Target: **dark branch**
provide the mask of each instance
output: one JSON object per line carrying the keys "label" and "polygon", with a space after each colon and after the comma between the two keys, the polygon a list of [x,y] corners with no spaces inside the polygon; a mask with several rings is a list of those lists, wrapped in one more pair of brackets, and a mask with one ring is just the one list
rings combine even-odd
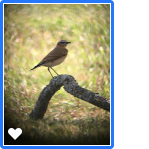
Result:
{"label": "dark branch", "polygon": [[96,106],[104,109],[105,110],[110,111],[110,103],[109,99],[106,98],[101,96],[97,93],[94,93],[86,89],[79,86],[74,78],[75,77],[73,77],[69,75],[59,75],[50,80],[50,84],[46,86],[40,94],[39,98],[33,111],[31,112],[30,117],[30,118],[35,119],[42,119],[47,109],[48,105],[49,102],[53,95],[63,86],[64,86],[65,91],[66,91],[76,97],[92,104]]}

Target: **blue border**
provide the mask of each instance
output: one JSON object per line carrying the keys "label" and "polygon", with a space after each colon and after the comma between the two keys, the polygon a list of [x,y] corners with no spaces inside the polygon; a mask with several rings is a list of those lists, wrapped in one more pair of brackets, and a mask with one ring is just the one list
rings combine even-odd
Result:
{"label": "blue border", "polygon": [[113,149],[114,145],[114,3],[115,2],[111,1],[111,146]]}
{"label": "blue border", "polygon": [[[98,148],[104,148],[109,149],[114,147],[114,2],[111,0],[94,0],[91,2],[88,0],[81,0],[76,0],[74,1],[76,2],[72,1],[71,2],[72,3],[111,3],[111,146],[3,146],[3,123],[0,123],[0,127],[1,131],[0,136],[0,146],[2,149],[6,148],[10,148],[10,147],[15,149],[18,148],[50,148],[59,148],[57,147],[66,148],[93,148],[91,147]],[[1,49],[3,49],[3,3],[48,3],[50,2],[47,0],[13,0],[13,2],[10,0],[0,0],[0,21],[1,19],[0,28],[0,41]],[[0,110],[0,120],[3,121],[3,100],[2,100],[1,99]],[[60,1],[62,0],[56,0],[56,2],[53,0],[49,3],[70,3],[68,0]],[[1,58],[0,60],[2,68],[3,68],[3,54],[1,51]],[[1,85],[1,95],[3,95],[3,85]],[[3,77],[3,69],[1,69],[1,73],[0,74],[2,79]],[[3,79],[1,82],[3,83]],[[3,99],[3,96],[2,98]]]}

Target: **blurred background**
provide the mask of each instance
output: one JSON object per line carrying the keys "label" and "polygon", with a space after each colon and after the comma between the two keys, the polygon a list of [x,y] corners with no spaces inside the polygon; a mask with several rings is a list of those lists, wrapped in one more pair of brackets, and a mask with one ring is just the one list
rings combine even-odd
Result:
{"label": "blurred background", "polygon": [[[68,55],[64,62],[54,68],[58,74],[68,74],[73,76],[81,87],[88,89],[101,95],[107,98],[110,98],[110,4],[27,4],[5,4],[4,7],[4,96],[5,128],[13,127],[14,128],[20,127],[24,132],[20,138],[27,137],[26,142],[22,139],[14,143],[21,144],[39,144],[39,139],[41,144],[89,144],[110,144],[110,113],[90,104],[77,98],[76,98],[64,91],[63,87],[54,95],[49,104],[43,120],[38,120],[36,121],[30,120],[28,114],[33,110],[40,93],[47,84],[48,86],[51,76],[46,67],[41,67],[31,71],[29,70],[37,64],[55,47],[57,42],[62,39],[72,42],[66,47],[69,51]],[[13,143],[8,136],[5,140],[5,144]],[[52,70],[52,74],[55,75],[55,74]]]}

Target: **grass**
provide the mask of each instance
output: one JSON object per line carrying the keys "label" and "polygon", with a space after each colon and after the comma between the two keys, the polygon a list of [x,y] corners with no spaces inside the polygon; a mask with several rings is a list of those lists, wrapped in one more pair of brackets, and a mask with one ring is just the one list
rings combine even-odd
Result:
{"label": "grass", "polygon": [[[29,119],[28,115],[33,109],[40,93],[45,86],[49,83],[51,77],[46,67],[41,67],[32,71],[28,71],[41,61],[43,57],[51,51],[59,40],[64,39],[72,42],[68,46],[69,53],[67,59],[60,65],[53,68],[60,74],[68,74],[74,76],[80,86],[81,86],[108,98],[110,98],[110,5],[89,4],[75,4],[71,5],[65,4],[44,5],[30,4],[5,4],[4,17],[4,94],[5,116],[5,129],[7,133],[7,128],[12,127],[16,128],[21,127],[24,132],[17,143],[20,144],[63,144],[109,144],[110,140],[110,114],[107,112],[86,102],[74,97],[66,92],[62,88],[55,94],[50,102],[43,120],[33,121]],[[15,143],[7,135],[6,143]],[[26,141],[22,139],[26,137]]]}

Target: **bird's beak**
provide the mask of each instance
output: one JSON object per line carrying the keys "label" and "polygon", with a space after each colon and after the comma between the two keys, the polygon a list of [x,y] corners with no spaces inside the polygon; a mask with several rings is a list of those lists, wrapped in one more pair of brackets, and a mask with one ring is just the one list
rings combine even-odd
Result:
{"label": "bird's beak", "polygon": [[67,44],[71,43],[72,42],[67,42]]}

